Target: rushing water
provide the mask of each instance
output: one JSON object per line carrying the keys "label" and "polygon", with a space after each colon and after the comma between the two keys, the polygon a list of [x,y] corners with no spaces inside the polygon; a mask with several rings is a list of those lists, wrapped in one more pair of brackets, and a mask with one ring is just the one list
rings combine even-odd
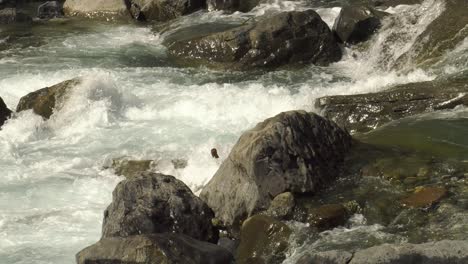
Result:
{"label": "rushing water", "polygon": [[[158,170],[180,178],[195,192],[199,191],[221,164],[210,157],[209,149],[216,147],[221,157],[225,157],[241,133],[259,121],[283,111],[297,109],[314,110],[314,99],[326,95],[360,93],[378,91],[394,84],[432,80],[439,74],[458,74],[466,70],[467,40],[459,44],[457,49],[446,55],[441,62],[430,69],[406,69],[402,71],[390,70],[393,58],[413,44],[417,36],[444,8],[430,0],[426,0],[424,10],[415,14],[415,6],[404,6],[389,10],[396,14],[396,21],[386,21],[378,37],[371,40],[365,48],[345,49],[345,59],[328,67],[311,66],[301,70],[245,73],[216,71],[203,68],[175,68],[167,57],[162,42],[168,33],[160,34],[151,26],[78,20],[62,20],[24,27],[0,28],[0,94],[10,109],[14,109],[20,98],[30,92],[81,75],[85,81],[75,90],[64,108],[45,121],[30,111],[19,113],[2,128],[0,135],[0,264],[19,263],[73,263],[76,252],[100,238],[103,209],[110,203],[112,189],[122,178],[103,168],[114,158],[125,157],[158,160]],[[197,13],[176,21],[171,28],[221,21],[235,24],[268,12],[308,8],[303,2],[275,1],[271,4],[263,5],[247,14],[224,15],[219,12]],[[325,234],[313,245],[350,238],[348,234],[378,236],[393,241],[401,238],[383,232],[379,224],[367,224],[361,215],[355,215],[348,230],[338,230]],[[332,24],[340,9],[328,5],[317,10],[328,24]],[[188,167],[175,170],[170,161],[175,158],[188,159]],[[401,34],[401,38],[390,46],[384,42],[395,34]],[[404,20],[411,13],[419,23]],[[434,7],[431,12],[424,12],[429,6]]]}

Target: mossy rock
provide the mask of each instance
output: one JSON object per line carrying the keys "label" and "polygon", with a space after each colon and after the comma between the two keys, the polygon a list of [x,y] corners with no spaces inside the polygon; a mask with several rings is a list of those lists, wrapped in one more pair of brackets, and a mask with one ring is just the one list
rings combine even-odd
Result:
{"label": "mossy rock", "polygon": [[292,232],[290,228],[285,224],[271,217],[263,215],[255,215],[244,221],[241,230],[240,244],[237,253],[236,263],[241,264],[272,264],[281,263],[285,258],[285,252],[289,246],[289,238]]}
{"label": "mossy rock", "polygon": [[65,81],[50,87],[47,87],[28,94],[20,99],[16,111],[19,112],[32,109],[35,113],[45,118],[45,119],[49,119],[54,112],[55,111],[60,109],[68,98],[70,90],[76,86],[81,83],[81,79],[76,78],[74,79]]}

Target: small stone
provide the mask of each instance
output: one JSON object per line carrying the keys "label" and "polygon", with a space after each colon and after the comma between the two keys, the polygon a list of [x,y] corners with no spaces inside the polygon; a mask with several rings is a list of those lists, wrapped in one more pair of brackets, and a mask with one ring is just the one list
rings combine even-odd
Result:
{"label": "small stone", "polygon": [[273,199],[267,211],[267,214],[273,217],[275,217],[281,219],[285,219],[289,218],[292,214],[294,210],[295,204],[295,200],[293,194],[290,192],[286,192],[278,195]]}
{"label": "small stone", "polygon": [[324,205],[314,209],[312,209],[308,218],[308,222],[313,226],[317,227],[320,230],[325,230],[333,228],[345,224],[349,215],[346,209],[343,205],[339,204],[327,204],[329,205]]}
{"label": "small stone", "polygon": [[172,160],[171,161],[172,165],[173,163],[174,169],[183,169],[187,167],[188,163],[188,161],[184,159],[174,159]]}
{"label": "small stone", "polygon": [[424,208],[429,207],[438,202],[447,195],[447,190],[443,187],[424,187],[420,188],[416,188],[416,191],[405,199],[401,200],[401,204],[406,207],[419,208]]}

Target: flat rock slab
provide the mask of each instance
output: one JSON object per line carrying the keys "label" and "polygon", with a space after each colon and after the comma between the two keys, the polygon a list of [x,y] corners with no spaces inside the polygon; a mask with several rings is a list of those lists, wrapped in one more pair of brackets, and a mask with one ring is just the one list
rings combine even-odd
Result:
{"label": "flat rock slab", "polygon": [[331,119],[340,125],[352,132],[366,132],[392,121],[406,117],[438,110],[452,109],[459,105],[468,106],[468,83],[465,77],[457,80],[425,82],[415,83],[400,85],[382,92],[355,95],[329,96],[317,99],[315,103],[316,107],[322,111],[324,116]]}

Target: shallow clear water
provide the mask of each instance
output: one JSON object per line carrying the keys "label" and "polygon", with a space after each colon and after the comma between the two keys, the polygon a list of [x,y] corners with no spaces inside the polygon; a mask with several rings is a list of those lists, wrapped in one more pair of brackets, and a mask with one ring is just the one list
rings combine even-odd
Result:
{"label": "shallow clear water", "polygon": [[[19,113],[3,127],[0,135],[0,263],[73,263],[76,252],[98,240],[100,236],[103,210],[110,203],[112,190],[122,178],[103,168],[111,159],[126,156],[136,159],[150,159],[159,160],[158,170],[180,178],[196,193],[217,170],[221,162],[212,159],[209,150],[216,146],[221,157],[225,157],[242,132],[262,120],[283,111],[297,109],[314,110],[314,99],[325,95],[362,93],[382,90],[393,84],[432,80],[441,72],[445,74],[459,74],[461,69],[466,69],[466,60],[460,60],[460,54],[466,57],[466,41],[452,54],[447,54],[445,61],[431,69],[407,69],[395,72],[387,67],[390,56],[378,57],[383,52],[381,39],[370,40],[367,51],[347,49],[343,60],[328,67],[311,66],[301,70],[247,73],[214,71],[204,68],[177,68],[167,59],[162,42],[168,34],[159,35],[153,26],[70,20],[40,24],[30,27],[0,28],[0,95],[11,109],[15,109],[19,99],[28,93],[81,75],[85,81],[75,89],[66,106],[45,122],[30,111]],[[173,27],[183,27],[194,24],[229,20],[235,24],[274,10],[292,10],[305,8],[304,2],[278,2],[262,6],[247,14],[236,14],[228,17],[218,12],[194,14],[174,22]],[[319,12],[327,23],[332,24],[340,9],[320,8]],[[174,158],[188,159],[188,167],[175,170],[169,160]],[[405,40],[385,50],[392,55],[412,40]],[[438,13],[425,14],[418,27],[424,28]],[[413,12],[408,7],[397,12]],[[367,233],[380,228],[372,225]],[[328,240],[326,233],[322,240]]]}

